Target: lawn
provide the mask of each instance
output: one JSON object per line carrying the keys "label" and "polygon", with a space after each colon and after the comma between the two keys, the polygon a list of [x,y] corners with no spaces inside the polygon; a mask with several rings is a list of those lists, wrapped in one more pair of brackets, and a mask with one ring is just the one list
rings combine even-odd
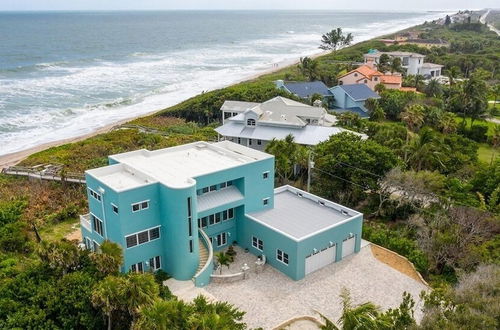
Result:
{"label": "lawn", "polygon": [[[496,124],[492,122],[480,119],[474,121],[474,125],[481,125],[488,126],[488,130],[487,134],[488,136],[492,136],[494,133],[494,129]],[[455,116],[455,120],[457,123],[461,123],[463,121],[463,117],[457,115]],[[466,121],[467,127],[470,127],[471,123],[471,118],[468,118],[467,116]]]}
{"label": "lawn", "polygon": [[40,230],[40,235],[43,240],[52,241],[58,241],[65,237],[79,228],[79,221],[76,219],[70,219],[56,224],[43,226]]}
{"label": "lawn", "polygon": [[499,150],[495,150],[492,146],[484,143],[479,145],[478,154],[478,159],[483,162],[485,162],[489,164],[492,160],[492,159],[496,159],[500,153]]}

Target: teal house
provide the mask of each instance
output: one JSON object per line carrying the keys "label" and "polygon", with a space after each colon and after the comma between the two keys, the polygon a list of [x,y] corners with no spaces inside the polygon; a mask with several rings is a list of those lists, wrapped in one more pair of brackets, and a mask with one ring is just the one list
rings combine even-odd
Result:
{"label": "teal house", "polygon": [[332,111],[337,113],[350,112],[357,113],[361,118],[369,118],[369,111],[365,105],[366,100],[371,98],[375,99],[379,99],[380,97],[377,93],[373,91],[365,84],[351,84],[347,85],[340,85],[329,88],[334,97],[333,107]]}
{"label": "teal house", "polygon": [[214,267],[213,252],[237,244],[295,280],[301,279],[309,273],[360,250],[363,214],[289,186],[274,188],[274,159],[272,155],[227,141],[215,143],[198,142],[154,151],[140,150],[110,156],[108,166],[86,171],[89,213],[81,216],[82,238],[86,248],[97,251],[104,240],[110,240],[122,246],[124,258],[123,271],[145,272],[161,269],[177,280],[193,280],[198,287],[209,283]]}

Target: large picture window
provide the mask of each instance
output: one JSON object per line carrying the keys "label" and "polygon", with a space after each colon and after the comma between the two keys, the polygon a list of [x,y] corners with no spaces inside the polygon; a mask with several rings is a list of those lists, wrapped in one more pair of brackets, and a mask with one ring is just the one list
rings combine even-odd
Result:
{"label": "large picture window", "polygon": [[126,236],[125,238],[126,240],[126,244],[127,248],[129,248],[149,242],[160,238],[160,232],[159,227],[155,227],[141,232]]}

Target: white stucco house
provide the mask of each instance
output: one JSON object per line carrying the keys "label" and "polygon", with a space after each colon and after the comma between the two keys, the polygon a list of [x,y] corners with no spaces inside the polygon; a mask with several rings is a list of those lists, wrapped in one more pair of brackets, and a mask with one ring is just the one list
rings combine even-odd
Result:
{"label": "white stucco house", "polygon": [[401,59],[402,66],[405,70],[406,75],[422,75],[427,78],[437,77],[441,76],[442,72],[443,65],[436,64],[430,63],[424,63],[425,55],[417,53],[397,51],[391,52],[381,52],[372,48],[368,53],[364,55],[364,60],[365,64],[375,68],[378,64],[381,55],[386,54],[392,58],[396,57]]}

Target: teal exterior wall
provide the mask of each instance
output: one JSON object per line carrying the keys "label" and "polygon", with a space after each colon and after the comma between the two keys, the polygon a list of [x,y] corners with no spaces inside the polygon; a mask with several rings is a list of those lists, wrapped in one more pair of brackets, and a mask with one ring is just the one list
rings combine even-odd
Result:
{"label": "teal exterior wall", "polygon": [[362,109],[363,111],[368,112],[368,110],[365,106],[365,101],[355,101],[347,95],[343,89],[337,86],[335,86],[330,89],[330,90],[334,96],[333,106],[337,108],[344,109],[346,109],[358,107]]}

